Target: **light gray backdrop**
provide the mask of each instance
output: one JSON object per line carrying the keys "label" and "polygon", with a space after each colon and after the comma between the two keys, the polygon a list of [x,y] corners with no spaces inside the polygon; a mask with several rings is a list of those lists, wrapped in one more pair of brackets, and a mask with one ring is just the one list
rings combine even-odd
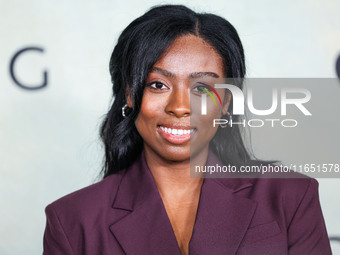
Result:
{"label": "light gray backdrop", "polygon": [[[0,255],[40,254],[42,250],[42,240],[45,223],[44,209],[46,205],[64,195],[94,182],[101,168],[103,152],[98,136],[99,125],[108,108],[111,94],[111,88],[108,67],[109,56],[122,29],[153,5],[164,3],[176,3],[185,4],[197,11],[213,12],[226,18],[237,28],[244,45],[247,59],[248,77],[301,77],[306,78],[335,77],[335,62],[340,52],[340,21],[339,16],[340,2],[333,0],[290,0],[280,1],[258,0],[225,0],[167,1],[127,1],[33,0],[0,0],[0,198]],[[339,179],[320,179],[320,196],[329,235],[340,236]],[[17,79],[28,87],[38,86],[43,80],[43,70],[47,71],[48,83],[45,88],[33,91],[21,88],[15,84],[9,73],[11,59],[19,50],[28,47],[41,47],[45,52],[32,51],[21,54],[15,63],[14,70]],[[275,148],[268,152],[258,149],[258,154],[277,158]],[[334,254],[340,254],[340,245],[333,241]],[[339,118],[339,110],[334,118]]]}

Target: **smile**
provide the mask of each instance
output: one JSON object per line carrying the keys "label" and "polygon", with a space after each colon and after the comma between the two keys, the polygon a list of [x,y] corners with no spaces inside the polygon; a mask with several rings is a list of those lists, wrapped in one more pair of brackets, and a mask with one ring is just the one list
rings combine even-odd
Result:
{"label": "smile", "polygon": [[193,129],[181,129],[169,128],[161,126],[158,126],[162,129],[161,130],[169,134],[180,136],[189,134],[193,132],[195,130]]}
{"label": "smile", "polygon": [[175,144],[182,144],[187,142],[190,141],[191,136],[195,133],[196,129],[195,128],[191,129],[189,129],[189,127],[186,129],[176,128],[172,128],[159,125],[157,128],[157,130],[161,135],[164,139],[170,143]]}

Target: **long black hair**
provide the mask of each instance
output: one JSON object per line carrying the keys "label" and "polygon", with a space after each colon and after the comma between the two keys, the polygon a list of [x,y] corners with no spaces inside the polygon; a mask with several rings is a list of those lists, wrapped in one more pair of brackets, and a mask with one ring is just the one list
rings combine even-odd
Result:
{"label": "long black hair", "polygon": [[[243,47],[237,32],[229,22],[221,17],[206,13],[197,13],[182,5],[163,5],[154,7],[128,25],[120,36],[111,56],[109,67],[113,86],[114,101],[101,127],[101,137],[105,147],[105,164],[103,170],[104,178],[130,166],[140,154],[143,148],[143,141],[134,124],[139,112],[144,89],[147,77],[153,66],[173,41],[180,36],[191,34],[198,36],[213,46],[223,59],[224,72],[228,78],[244,78],[246,71]],[[244,145],[238,124],[227,128],[219,128],[216,134],[210,143],[212,149],[224,164],[239,164],[247,161],[251,158]],[[133,108],[128,110],[125,119],[122,115],[122,108],[126,103],[126,96],[128,92],[133,102]],[[237,121],[240,116],[233,116],[233,121]],[[232,114],[232,101],[228,110]],[[237,84],[242,90],[242,82]]]}

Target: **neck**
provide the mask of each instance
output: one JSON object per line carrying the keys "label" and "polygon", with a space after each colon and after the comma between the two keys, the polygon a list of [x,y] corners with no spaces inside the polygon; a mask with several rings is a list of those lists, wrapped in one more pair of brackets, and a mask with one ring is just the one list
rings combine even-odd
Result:
{"label": "neck", "polygon": [[199,178],[194,178],[190,177],[190,165],[205,165],[208,155],[208,148],[203,150],[199,153],[193,158],[183,161],[171,161],[164,159],[151,150],[144,148],[145,155],[146,161],[154,179],[160,194],[163,199],[168,200],[167,198],[174,200],[182,200],[186,198],[190,200],[191,197],[196,195],[200,193],[200,190],[203,183],[203,176],[194,176]]}

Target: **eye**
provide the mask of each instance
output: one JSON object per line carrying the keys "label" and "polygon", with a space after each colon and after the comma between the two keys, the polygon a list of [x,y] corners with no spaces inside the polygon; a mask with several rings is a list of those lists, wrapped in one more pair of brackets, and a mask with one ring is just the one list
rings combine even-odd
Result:
{"label": "eye", "polygon": [[203,83],[198,82],[197,84],[198,85],[194,87],[193,91],[198,94],[202,94],[207,93],[212,91],[209,87],[209,86]]}
{"label": "eye", "polygon": [[164,84],[162,82],[156,81],[154,82],[149,83],[145,86],[150,87],[153,89],[160,90],[165,90],[169,88]]}

